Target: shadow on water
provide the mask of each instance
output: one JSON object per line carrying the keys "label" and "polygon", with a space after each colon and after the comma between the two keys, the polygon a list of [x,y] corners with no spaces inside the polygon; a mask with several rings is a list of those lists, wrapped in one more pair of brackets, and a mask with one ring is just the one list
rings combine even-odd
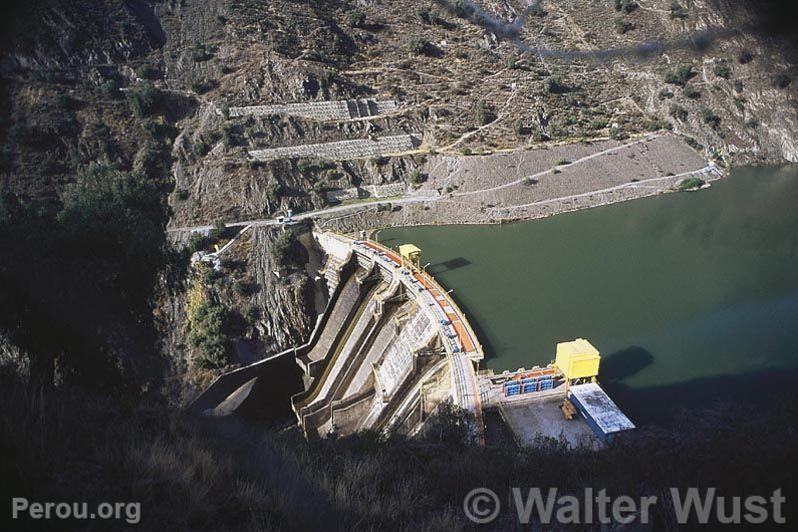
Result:
{"label": "shadow on water", "polygon": [[638,346],[633,346],[617,351],[601,359],[600,376],[602,383],[615,383],[632,376],[638,373],[650,365],[654,362],[654,357],[650,352],[643,348]]}
{"label": "shadow on water", "polygon": [[650,424],[670,426],[679,420],[690,419],[691,412],[705,410],[712,407],[719,407],[734,413],[738,410],[768,411],[773,405],[787,401],[795,401],[798,396],[798,370],[781,369],[733,375],[703,378],[675,384],[635,389],[618,382],[602,382],[602,386],[623,411],[639,426]]}
{"label": "shadow on water", "polygon": [[427,270],[430,274],[435,275],[453,270],[459,268],[471,265],[473,263],[464,257],[458,257],[449,260],[433,264],[427,267]]}
{"label": "shadow on water", "polygon": [[382,237],[378,238],[379,243],[387,247],[392,248],[396,247],[400,243],[398,239],[394,238],[380,238]]}

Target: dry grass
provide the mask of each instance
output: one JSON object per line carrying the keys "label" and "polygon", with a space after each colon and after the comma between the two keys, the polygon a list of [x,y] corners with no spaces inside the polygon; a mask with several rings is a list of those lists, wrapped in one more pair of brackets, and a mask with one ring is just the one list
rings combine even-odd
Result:
{"label": "dry grass", "polygon": [[[476,486],[486,486],[504,494],[509,486],[555,486],[576,492],[586,486],[606,487],[609,493],[649,494],[670,486],[710,485],[737,493],[769,493],[776,485],[788,490],[795,485],[787,465],[796,461],[793,428],[783,420],[792,418],[794,407],[786,404],[773,416],[731,415],[729,408],[692,413],[690,426],[673,432],[642,430],[607,451],[570,450],[558,441],[544,441],[536,450],[521,452],[491,448],[481,450],[458,443],[457,439],[409,441],[398,439],[382,442],[371,433],[308,444],[296,433],[264,432],[234,420],[185,417],[149,399],[95,397],[72,389],[37,394],[7,378],[0,388],[0,446],[4,459],[0,466],[8,496],[24,495],[39,500],[140,501],[142,521],[135,530],[459,530],[468,527],[460,508],[463,495]],[[109,529],[106,524],[84,527],[89,530]],[[512,525],[500,520],[499,527]]]}

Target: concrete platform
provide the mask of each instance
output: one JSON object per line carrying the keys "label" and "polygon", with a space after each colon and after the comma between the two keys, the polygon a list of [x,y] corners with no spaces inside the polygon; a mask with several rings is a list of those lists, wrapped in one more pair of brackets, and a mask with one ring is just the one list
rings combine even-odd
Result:
{"label": "concrete platform", "polygon": [[562,394],[541,399],[521,402],[502,403],[499,408],[503,418],[513,432],[515,439],[519,446],[534,446],[537,435],[559,439],[563,437],[571,446],[585,445],[597,449],[603,446],[602,442],[597,438],[581,416],[571,420],[565,419],[560,409],[563,399]]}

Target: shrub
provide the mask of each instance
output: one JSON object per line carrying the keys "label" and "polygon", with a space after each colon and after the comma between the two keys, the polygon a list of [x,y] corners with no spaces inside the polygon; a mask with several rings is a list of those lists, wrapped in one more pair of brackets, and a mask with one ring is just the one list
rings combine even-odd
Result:
{"label": "shrub", "polygon": [[456,0],[451,7],[452,10],[455,15],[460,18],[467,18],[473,15],[474,11],[473,7],[470,3],[465,0]]}
{"label": "shrub", "polygon": [[226,224],[222,220],[218,219],[213,222],[213,227],[210,232],[210,236],[215,239],[219,239],[223,238],[227,230]]}
{"label": "shrub", "polygon": [[192,50],[192,58],[196,63],[208,61],[214,57],[214,48],[210,45],[202,43],[196,43]]}
{"label": "shrub", "polygon": [[551,76],[546,79],[544,84],[544,88],[547,93],[552,94],[559,94],[564,93],[569,91],[569,87],[563,83],[561,79],[557,76]]}
{"label": "shrub", "polygon": [[687,18],[688,15],[684,7],[676,0],[672,0],[670,4],[670,18],[675,19],[680,19]]}
{"label": "shrub", "polygon": [[666,83],[684,86],[690,79],[696,75],[691,66],[689,65],[681,65],[666,73],[664,79]]}
{"label": "shrub", "polygon": [[271,251],[271,257],[275,264],[279,266],[287,266],[291,260],[291,251],[293,246],[296,241],[296,238],[292,230],[288,229],[282,231],[272,244]]}
{"label": "shrub", "polygon": [[692,86],[685,86],[683,90],[683,93],[685,97],[692,99],[696,99],[701,97],[701,92],[696,89]]}
{"label": "shrub", "polygon": [[418,55],[435,56],[440,54],[440,52],[436,46],[423,38],[417,37],[411,40],[411,49],[414,53]]}
{"label": "shrub", "polygon": [[187,246],[188,250],[193,253],[199,251],[204,250],[211,244],[211,239],[210,239],[201,233],[197,232],[193,232],[189,234]]}
{"label": "shrub", "polygon": [[632,0],[615,0],[614,2],[615,10],[621,12],[626,13],[630,13],[638,8],[638,4]]}
{"label": "shrub", "polygon": [[261,311],[256,305],[252,305],[245,309],[244,313],[244,317],[246,321],[250,324],[254,324],[258,320],[259,320],[261,316]]}
{"label": "shrub", "polygon": [[738,58],[738,62],[741,64],[746,64],[753,60],[753,53],[746,49],[739,51]]}
{"label": "shrub", "polygon": [[666,120],[658,119],[652,119],[647,125],[648,130],[651,131],[668,130],[672,130],[673,128],[672,124]]}
{"label": "shrub", "polygon": [[514,124],[513,128],[516,135],[520,137],[526,135],[528,131],[524,121],[520,119],[519,118]]}
{"label": "shrub", "polygon": [[614,20],[614,25],[616,32],[620,34],[624,34],[633,29],[633,24],[627,20],[623,17],[616,17]]}
{"label": "shrub", "polygon": [[629,137],[628,136],[620,127],[615,127],[610,129],[610,137],[614,140],[624,140]]}
{"label": "shrub", "polygon": [[158,69],[148,64],[144,64],[139,66],[136,70],[136,74],[139,78],[146,79],[156,79],[159,77],[159,73]]}
{"label": "shrub", "polygon": [[174,132],[174,128],[170,125],[160,118],[148,118],[143,120],[141,124],[143,129],[149,133],[154,139],[160,139]]}
{"label": "shrub", "polygon": [[432,24],[431,13],[429,8],[421,8],[416,11],[416,14],[421,21],[426,24]]}
{"label": "shrub", "polygon": [[731,73],[731,69],[727,63],[723,62],[724,63],[719,63],[715,64],[714,69],[714,74],[725,79],[729,79]]}
{"label": "shrub", "polygon": [[242,296],[247,296],[253,294],[253,284],[245,280],[239,279],[234,282],[232,286],[233,290],[237,295]]}
{"label": "shrub", "polygon": [[203,94],[207,92],[216,86],[217,82],[214,80],[209,80],[205,78],[195,77],[191,81],[189,86],[191,90],[198,94]]}
{"label": "shrub", "polygon": [[674,94],[671,90],[663,89],[659,91],[658,97],[660,101],[667,99],[673,98]]}
{"label": "shrub", "polygon": [[680,182],[677,188],[682,191],[686,190],[690,190],[699,188],[704,185],[704,181],[697,177],[690,177]]}
{"label": "shrub", "polygon": [[688,111],[682,106],[676,104],[672,104],[669,109],[669,115],[674,118],[681,121],[685,121],[688,115]]}
{"label": "shrub", "polygon": [[241,143],[241,139],[239,135],[238,130],[229,124],[224,124],[222,131],[222,141],[225,147],[228,148],[239,145]]}
{"label": "shrub", "polygon": [[203,367],[218,368],[225,366],[228,362],[228,345],[229,341],[224,331],[226,313],[223,307],[211,297],[203,283],[204,273],[212,269],[200,261],[197,274],[188,293],[187,302],[188,336],[189,344],[200,352],[199,364]]}
{"label": "shrub", "polygon": [[118,81],[115,79],[109,79],[100,86],[101,91],[106,97],[111,98],[118,98],[120,94],[120,87]]}
{"label": "shrub", "polygon": [[513,70],[517,68],[517,62],[518,58],[516,54],[511,54],[506,58],[505,65],[507,69]]}
{"label": "shrub", "polygon": [[774,78],[774,84],[778,89],[783,89],[789,86],[791,82],[791,78],[785,73],[781,73]]}
{"label": "shrub", "polygon": [[721,118],[708,108],[703,108],[701,112],[702,119],[705,123],[709,125],[715,130],[720,124]]}
{"label": "shrub", "polygon": [[691,137],[684,137],[685,143],[697,151],[703,151],[704,147],[704,146]]}
{"label": "shrub", "polygon": [[418,185],[427,180],[427,176],[422,173],[419,170],[415,169],[409,173],[409,182],[414,185]]}
{"label": "shrub", "polygon": [[201,136],[193,145],[192,149],[194,154],[198,157],[201,157],[207,154],[210,150],[210,146]]}
{"label": "shrub", "polygon": [[478,103],[476,114],[476,120],[479,125],[482,126],[486,125],[496,119],[494,112],[486,102],[483,100]]}
{"label": "shrub", "polygon": [[361,11],[357,9],[350,11],[347,15],[347,23],[352,27],[358,28],[362,28],[365,24],[366,20],[366,15]]}
{"label": "shrub", "polygon": [[163,102],[163,93],[149,82],[145,82],[140,84],[126,93],[127,98],[131,105],[136,116],[140,118],[150,116],[158,112]]}

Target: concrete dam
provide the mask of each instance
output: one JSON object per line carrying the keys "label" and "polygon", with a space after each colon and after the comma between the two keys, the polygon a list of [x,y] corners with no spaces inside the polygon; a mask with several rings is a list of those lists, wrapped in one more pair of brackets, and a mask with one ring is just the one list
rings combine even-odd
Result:
{"label": "concrete dam", "polygon": [[316,233],[315,237],[327,256],[324,272],[330,295],[327,310],[317,326],[319,330],[314,341],[295,357],[304,374],[305,391],[292,397],[292,406],[300,426],[309,439],[333,434],[344,435],[367,429],[387,433],[397,432],[412,436],[443,402],[449,401],[472,414],[474,435],[478,442],[483,438],[480,401],[476,373],[477,366],[484,353],[464,315],[443,288],[408,257],[373,242],[356,240],[330,233]]}
{"label": "concrete dam", "polygon": [[467,414],[469,435],[479,445],[485,445],[484,412],[497,413],[519,447],[536,445],[540,436],[598,448],[635,426],[597,384],[601,355],[591,343],[583,338],[557,344],[556,357],[550,365],[495,374],[492,370],[478,370],[485,353],[463,312],[443,287],[420,265],[420,250],[410,243],[393,250],[376,242],[356,239],[329,232],[313,231],[313,239],[323,254],[321,274],[327,291],[327,302],[307,343],[221,375],[190,405],[193,410],[210,415],[227,415],[264,407],[258,398],[258,379],[274,375],[274,361],[299,366],[303,391],[291,395],[290,406],[306,439],[349,435],[366,429],[382,434],[416,435],[443,404],[452,404]]}

